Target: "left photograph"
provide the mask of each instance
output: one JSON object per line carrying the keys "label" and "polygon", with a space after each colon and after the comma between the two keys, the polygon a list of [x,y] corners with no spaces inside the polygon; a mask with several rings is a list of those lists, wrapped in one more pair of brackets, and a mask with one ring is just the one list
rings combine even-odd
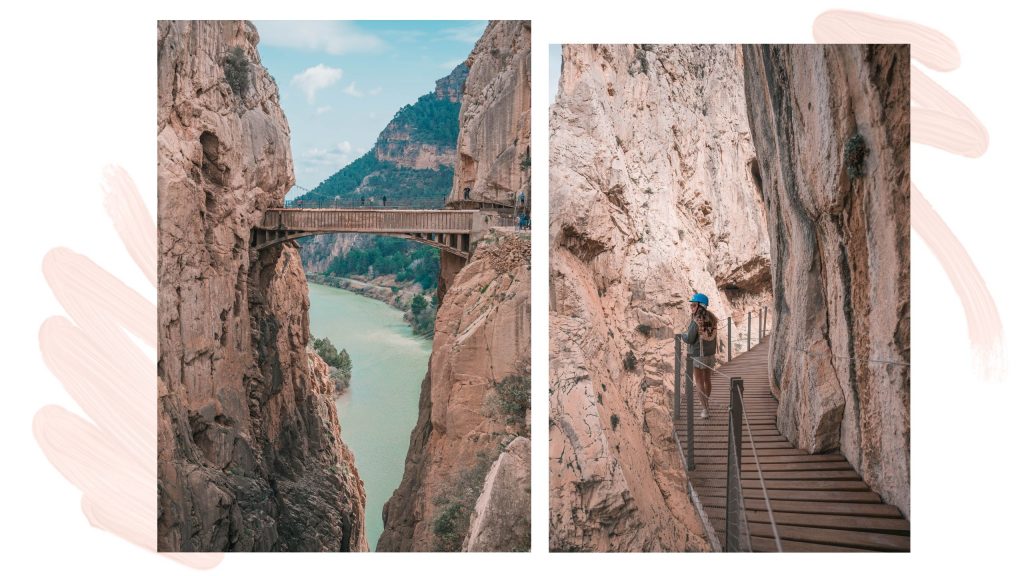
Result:
{"label": "left photograph", "polygon": [[530,546],[530,427],[531,29],[529,21],[158,21],[157,29],[158,282],[158,550],[166,552],[272,551],[528,551]]}

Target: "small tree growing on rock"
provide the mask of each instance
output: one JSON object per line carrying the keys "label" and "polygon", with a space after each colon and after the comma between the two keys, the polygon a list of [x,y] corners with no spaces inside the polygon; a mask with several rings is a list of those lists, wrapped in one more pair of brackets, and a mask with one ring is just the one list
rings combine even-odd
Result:
{"label": "small tree growing on rock", "polygon": [[224,66],[225,77],[233,92],[240,97],[245,95],[249,87],[249,62],[244,52],[241,47],[235,46],[228,54],[225,59]]}

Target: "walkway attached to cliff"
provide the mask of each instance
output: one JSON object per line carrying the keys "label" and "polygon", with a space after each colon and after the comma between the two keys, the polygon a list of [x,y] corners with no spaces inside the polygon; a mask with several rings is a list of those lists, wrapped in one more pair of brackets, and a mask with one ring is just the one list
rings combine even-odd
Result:
{"label": "walkway attached to cliff", "polygon": [[[793,446],[779,431],[776,424],[778,404],[769,390],[769,344],[767,340],[717,368],[712,377],[711,414],[708,419],[694,418],[694,456],[696,468],[688,473],[694,491],[720,542],[725,542],[727,446],[729,401],[729,377],[742,377],[744,382],[743,402],[749,424],[743,431],[741,480],[752,549],[756,551],[777,551],[762,487],[751,449],[751,441],[756,452],[783,551],[910,551],[910,524],[895,506],[888,505],[866,485],[842,454],[810,454]],[[681,453],[686,454],[686,422],[684,414],[674,423]],[[699,403],[694,399],[695,410],[699,414]]]}
{"label": "walkway attached to cliff", "polygon": [[252,246],[257,250],[306,236],[330,233],[367,233],[402,237],[435,247],[468,260],[473,237],[492,226],[512,226],[511,218],[478,210],[407,209],[390,207],[360,208],[291,208],[271,209],[266,211],[260,224],[253,231]]}

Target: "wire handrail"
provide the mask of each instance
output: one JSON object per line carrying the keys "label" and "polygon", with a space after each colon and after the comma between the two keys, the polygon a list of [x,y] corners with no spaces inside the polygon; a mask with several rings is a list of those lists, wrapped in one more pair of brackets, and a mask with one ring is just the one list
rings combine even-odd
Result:
{"label": "wire handrail", "polygon": [[[750,534],[746,522],[742,484],[742,429],[746,430],[756,473],[776,550],[782,551],[781,539],[772,501],[767,490],[767,481],[759,456],[757,443],[742,395],[742,378],[732,375],[726,364],[724,371],[695,357],[686,355],[686,391],[688,410],[685,418],[686,426],[688,458],[684,457],[688,471],[696,468],[692,449],[696,442],[692,406],[694,390],[692,371],[693,367],[706,369],[727,380],[733,387],[738,380],[740,389],[737,395],[731,388],[729,406],[722,406],[720,400],[716,404],[700,389],[696,393],[713,421],[720,421],[724,417],[728,423],[728,442],[726,474],[726,532],[724,541],[727,551],[749,551]],[[899,360],[880,359],[857,355],[851,356],[828,351],[817,352],[805,347],[791,345],[785,348],[813,357],[826,357],[889,365],[909,367],[911,362]],[[774,325],[769,326],[766,307],[756,311],[758,318],[756,334],[758,343],[763,342],[772,331]],[[730,315],[723,323],[728,327],[726,340],[729,351],[733,349],[732,329],[733,319]],[[753,327],[751,316],[754,312],[748,312],[747,349],[751,348]],[[682,354],[677,349],[677,395],[682,361]],[[680,401],[677,397],[675,415],[680,420]],[[743,334],[734,342],[741,347]],[[682,336],[677,335],[677,347]]]}

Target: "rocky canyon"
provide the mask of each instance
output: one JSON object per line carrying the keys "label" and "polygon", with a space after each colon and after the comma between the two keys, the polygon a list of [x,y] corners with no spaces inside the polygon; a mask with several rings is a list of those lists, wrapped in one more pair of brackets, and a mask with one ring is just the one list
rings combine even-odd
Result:
{"label": "rocky canyon", "polygon": [[280,106],[277,85],[260,63],[258,34],[252,23],[232,21],[200,22],[158,22],[158,163],[159,281],[158,548],[162,551],[365,551],[363,488],[349,451],[342,442],[326,364],[309,347],[307,288],[297,249],[287,243],[258,252],[249,250],[250,232],[268,208],[279,207],[294,182],[288,124]]}
{"label": "rocky canyon", "polygon": [[[468,262],[443,251],[438,294],[440,299],[429,369],[421,390],[419,419],[411,435],[403,479],[384,509],[385,528],[376,548],[381,551],[528,551],[530,540],[530,233],[494,228],[475,240],[475,248]],[[528,192],[530,173],[528,158],[530,130],[530,23],[518,21],[491,22],[467,59],[468,70],[460,113],[455,175],[449,206],[467,199],[464,189],[470,187],[469,201],[511,203],[518,192]]]}
{"label": "rocky canyon", "polygon": [[812,452],[840,450],[871,488],[910,517],[910,342],[909,239],[910,49],[901,45],[839,46],[745,46],[744,50],[747,109],[760,168],[771,247],[774,316],[779,319],[771,345],[771,380],[779,397],[779,429],[798,446]]}
{"label": "rocky canyon", "polygon": [[686,476],[672,432],[673,334],[685,328],[688,299],[696,290],[707,294],[718,317],[741,316],[771,301],[769,242],[744,98],[741,49],[729,46],[629,45],[563,45],[559,92],[551,109],[550,226],[550,548],[555,551],[702,551],[711,549],[698,514],[687,495]]}

